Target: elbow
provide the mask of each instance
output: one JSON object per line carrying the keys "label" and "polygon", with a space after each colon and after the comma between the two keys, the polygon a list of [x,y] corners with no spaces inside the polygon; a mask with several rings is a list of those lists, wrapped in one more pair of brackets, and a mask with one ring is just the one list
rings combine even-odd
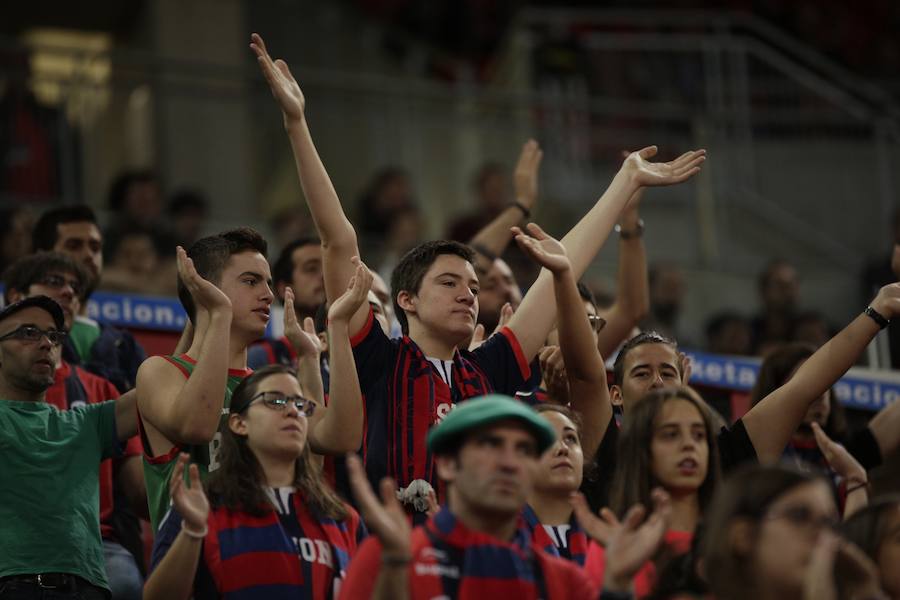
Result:
{"label": "elbow", "polygon": [[217,426],[211,427],[206,424],[192,423],[185,423],[179,426],[177,432],[179,442],[186,444],[195,445],[208,444],[213,440],[217,432]]}
{"label": "elbow", "polygon": [[321,244],[323,251],[328,252],[332,252],[348,250],[355,250],[358,246],[358,240],[357,235],[352,225],[348,220],[346,226],[339,231],[328,234],[324,231],[320,232]]}

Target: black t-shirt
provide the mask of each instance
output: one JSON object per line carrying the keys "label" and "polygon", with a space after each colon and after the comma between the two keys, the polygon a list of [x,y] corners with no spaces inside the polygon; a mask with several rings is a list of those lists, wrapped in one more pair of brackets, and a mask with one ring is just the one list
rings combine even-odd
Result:
{"label": "black t-shirt", "polygon": [[[600,509],[609,505],[611,485],[617,461],[619,430],[615,417],[611,417],[603,439],[590,466],[586,469],[580,491],[585,496],[592,511],[596,514]],[[722,474],[727,473],[740,465],[758,460],[756,451],[741,419],[735,422],[731,428],[723,427],[717,436],[717,440]]]}

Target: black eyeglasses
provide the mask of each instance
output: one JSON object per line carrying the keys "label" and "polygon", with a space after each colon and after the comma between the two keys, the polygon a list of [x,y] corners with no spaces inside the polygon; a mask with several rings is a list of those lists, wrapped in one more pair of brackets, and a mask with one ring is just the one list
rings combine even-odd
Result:
{"label": "black eyeglasses", "polygon": [[44,330],[34,326],[24,325],[0,337],[0,341],[5,341],[11,339],[15,339],[28,342],[39,342],[42,338],[46,336],[53,346],[57,346],[63,343],[67,336],[67,332],[56,330]]}
{"label": "black eyeglasses", "polygon": [[76,279],[68,279],[62,276],[50,274],[43,277],[37,283],[42,284],[55,289],[63,289],[66,285],[70,286],[73,291],[74,295],[80,297],[83,290],[82,286]]}
{"label": "black eyeglasses", "polygon": [[607,322],[604,318],[597,315],[588,314],[588,318],[592,328],[596,332],[601,331],[605,326]]}
{"label": "black eyeglasses", "polygon": [[315,401],[307,399],[298,395],[286,395],[280,392],[270,391],[260,393],[253,397],[247,405],[247,409],[248,407],[259,400],[269,408],[281,412],[285,411],[289,403],[293,403],[297,410],[306,417],[310,417],[314,412],[317,405]]}

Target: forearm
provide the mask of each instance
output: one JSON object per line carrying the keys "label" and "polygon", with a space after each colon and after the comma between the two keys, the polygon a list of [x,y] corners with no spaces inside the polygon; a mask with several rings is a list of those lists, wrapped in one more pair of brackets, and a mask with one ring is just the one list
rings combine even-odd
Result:
{"label": "forearm", "polygon": [[848,492],[845,500],[843,518],[845,521],[854,514],[868,505],[868,493],[866,487],[850,481],[848,484]]}
{"label": "forearm", "polygon": [[121,441],[125,441],[137,434],[137,409],[136,404],[137,394],[135,389],[131,389],[116,400],[116,428],[117,438]]}
{"label": "forearm", "polygon": [[181,438],[172,442],[206,443],[212,440],[217,430],[223,406],[227,380],[230,330],[232,318],[230,311],[210,314],[209,323],[196,357],[196,365],[172,404],[167,418],[169,426],[178,431]]}
{"label": "forearm", "polygon": [[[637,185],[621,170],[615,177],[606,191],[592,208],[569,232],[561,241],[569,258],[572,274],[576,281],[582,276],[606,240],[627,201],[635,191]],[[526,357],[530,360],[544,343],[556,317],[555,297],[552,288],[552,279],[548,271],[542,270],[536,282],[529,291],[509,325],[516,335]]]}
{"label": "forearm", "polygon": [[568,376],[575,379],[595,381],[601,381],[605,384],[606,379],[603,361],[594,343],[593,332],[571,270],[567,270],[553,275],[554,283],[554,293],[557,309],[557,326],[559,334],[560,347]]}
{"label": "forearm", "polygon": [[407,566],[401,567],[394,567],[383,564],[379,571],[372,595],[370,600],[408,600],[409,598]]}
{"label": "forearm", "polygon": [[617,283],[617,294],[620,301],[631,317],[633,325],[645,317],[649,310],[650,303],[646,253],[643,237],[639,232],[641,226],[638,211],[629,208],[622,216],[620,223],[622,234],[619,239],[619,253]]}
{"label": "forearm", "polygon": [[323,246],[334,244],[356,245],[356,235],[352,225],[345,215],[340,201],[312,139],[306,118],[285,123],[285,128],[289,138],[295,159],[295,164],[300,182]]}
{"label": "forearm", "polygon": [[501,255],[506,249],[512,238],[510,228],[519,224],[524,216],[522,210],[515,205],[510,205],[481,230],[468,243],[479,252],[486,253],[489,259]]}
{"label": "forearm", "polygon": [[767,396],[742,418],[745,426],[761,462],[770,463],[777,461],[794,432],[801,423],[811,402],[825,394],[853,364],[878,332],[879,328],[871,318],[861,314],[845,328],[804,362],[793,377],[785,384]]}
{"label": "forearm", "polygon": [[128,500],[129,505],[137,516],[144,519],[149,520],[149,515],[145,481],[144,479],[142,461],[140,456],[129,456],[122,460],[117,471],[116,476],[121,483],[120,487],[124,492]]}
{"label": "forearm", "polygon": [[349,338],[348,324],[344,321],[331,321],[329,325],[329,357],[331,369],[329,406],[327,411],[315,428],[312,440],[314,448],[320,453],[341,454],[358,450],[362,442],[363,417],[362,396]]}
{"label": "forearm", "polygon": [[605,367],[594,341],[593,333],[572,273],[568,271],[554,275],[554,288],[557,307],[557,324],[561,350],[568,380],[572,408],[579,413],[582,419],[582,446],[586,460],[591,460],[601,442],[612,414],[612,407],[609,399]]}
{"label": "forearm", "polygon": [[200,556],[203,540],[191,537],[181,531],[164,557],[150,575],[144,585],[143,594],[144,600],[187,600],[193,594],[193,584]]}
{"label": "forearm", "polygon": [[324,386],[321,373],[320,356],[316,354],[303,356],[299,359],[297,371],[298,380],[305,397],[315,401],[319,407],[325,408],[325,401]]}

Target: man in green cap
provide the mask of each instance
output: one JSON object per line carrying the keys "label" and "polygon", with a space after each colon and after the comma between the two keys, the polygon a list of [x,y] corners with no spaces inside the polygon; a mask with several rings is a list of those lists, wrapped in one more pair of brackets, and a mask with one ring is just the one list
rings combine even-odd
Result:
{"label": "man in green cap", "polygon": [[571,599],[596,598],[596,592],[576,564],[548,555],[532,543],[519,518],[530,490],[540,455],[554,443],[556,433],[549,423],[526,405],[506,396],[490,395],[457,405],[428,435],[428,451],[434,454],[438,475],[447,486],[448,504],[413,531],[395,494],[395,483],[387,478],[381,484],[382,507],[372,491],[357,456],[348,458],[352,486],[370,529],[378,535],[367,538],[354,558],[342,586],[340,598],[457,598],[478,597],[483,592],[508,592],[518,598]]}

